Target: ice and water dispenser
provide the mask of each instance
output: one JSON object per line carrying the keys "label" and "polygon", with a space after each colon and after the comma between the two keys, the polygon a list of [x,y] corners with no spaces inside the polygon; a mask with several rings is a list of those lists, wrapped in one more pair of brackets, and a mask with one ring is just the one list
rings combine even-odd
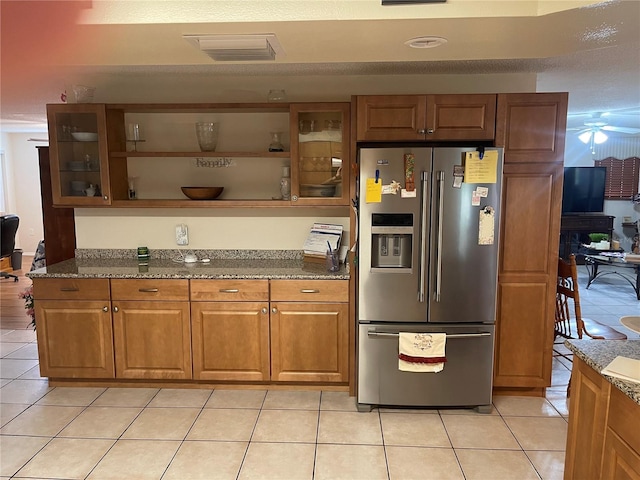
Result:
{"label": "ice and water dispenser", "polygon": [[413,236],[413,215],[409,213],[395,214],[372,213],[371,240],[372,249],[371,256],[371,269],[394,269],[389,271],[398,271],[396,269],[411,269]]}

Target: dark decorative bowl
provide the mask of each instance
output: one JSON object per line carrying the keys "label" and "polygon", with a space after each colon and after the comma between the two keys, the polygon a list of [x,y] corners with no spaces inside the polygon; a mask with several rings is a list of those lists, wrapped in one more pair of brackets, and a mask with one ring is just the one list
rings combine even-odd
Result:
{"label": "dark decorative bowl", "polygon": [[217,198],[223,191],[224,187],[181,187],[182,192],[189,198],[193,200],[212,200]]}

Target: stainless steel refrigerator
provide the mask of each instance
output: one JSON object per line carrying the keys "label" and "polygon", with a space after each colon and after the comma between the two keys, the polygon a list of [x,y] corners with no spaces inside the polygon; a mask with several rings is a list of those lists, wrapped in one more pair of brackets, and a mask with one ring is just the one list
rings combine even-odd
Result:
{"label": "stainless steel refrigerator", "polygon": [[[358,206],[359,241],[358,256],[358,376],[357,395],[358,409],[365,411],[376,405],[435,407],[475,407],[480,411],[491,411],[494,334],[496,308],[497,268],[502,167],[502,150],[493,148],[408,148],[363,148],[359,149]],[[398,336],[400,332],[446,333],[446,363],[439,373],[407,372],[398,369]]]}

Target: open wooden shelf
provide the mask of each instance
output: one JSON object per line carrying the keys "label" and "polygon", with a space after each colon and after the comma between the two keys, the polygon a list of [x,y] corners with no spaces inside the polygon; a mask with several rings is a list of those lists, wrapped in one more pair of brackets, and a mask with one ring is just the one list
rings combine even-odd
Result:
{"label": "open wooden shelf", "polygon": [[243,158],[290,158],[290,152],[269,152],[265,151],[257,152],[203,152],[199,151],[189,152],[182,152],[178,151],[170,152],[139,152],[141,151],[121,152],[117,151],[115,152],[110,152],[110,157],[127,157],[131,158],[136,157],[146,158],[155,157],[185,157],[216,158],[220,157]]}

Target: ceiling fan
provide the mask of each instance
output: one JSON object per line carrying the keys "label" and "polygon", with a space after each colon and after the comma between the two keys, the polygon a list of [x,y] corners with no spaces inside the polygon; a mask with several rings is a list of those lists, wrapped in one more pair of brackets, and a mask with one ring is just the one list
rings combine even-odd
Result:
{"label": "ceiling fan", "polygon": [[[640,134],[640,128],[630,127],[612,126],[608,119],[614,115],[634,116],[640,120],[640,113],[624,113],[616,114],[609,112],[598,112],[589,114],[589,118],[584,121],[582,126],[578,127],[568,128],[567,131],[576,131],[579,139],[584,143],[590,145],[591,152],[595,154],[594,145],[604,143],[608,138],[606,131],[633,135]],[[583,116],[586,114],[577,114],[576,116]]]}

